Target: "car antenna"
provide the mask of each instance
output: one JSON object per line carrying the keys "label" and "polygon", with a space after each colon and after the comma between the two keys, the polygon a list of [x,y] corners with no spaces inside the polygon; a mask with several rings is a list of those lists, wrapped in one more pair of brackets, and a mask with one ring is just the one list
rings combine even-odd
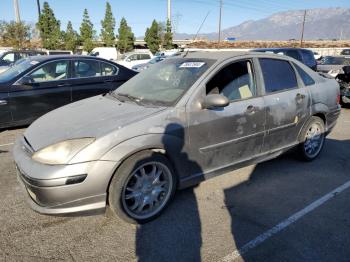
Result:
{"label": "car antenna", "polygon": [[[208,16],[210,12],[211,11],[208,11],[199,28],[195,36],[192,40],[193,41],[196,39],[202,27]],[[190,48],[188,48],[184,56],[182,57],[186,57],[188,55],[189,49]]]}

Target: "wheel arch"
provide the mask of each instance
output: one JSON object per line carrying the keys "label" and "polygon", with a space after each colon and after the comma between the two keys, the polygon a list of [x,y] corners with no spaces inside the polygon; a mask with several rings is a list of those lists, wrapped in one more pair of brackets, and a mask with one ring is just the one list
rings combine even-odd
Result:
{"label": "wheel arch", "polygon": [[[187,164],[181,161],[181,152],[176,152],[176,148],[182,148],[184,143],[183,139],[174,136],[161,134],[153,134],[151,135],[145,135],[132,138],[121,143],[116,146],[104,155],[100,160],[109,161],[118,161],[110,178],[106,189],[107,195],[108,195],[111,181],[116,174],[121,165],[128,159],[138,153],[145,151],[151,151],[162,154],[170,161],[175,172],[175,175],[178,182],[182,176],[188,174],[188,168]],[[171,149],[175,149],[175,151]]]}

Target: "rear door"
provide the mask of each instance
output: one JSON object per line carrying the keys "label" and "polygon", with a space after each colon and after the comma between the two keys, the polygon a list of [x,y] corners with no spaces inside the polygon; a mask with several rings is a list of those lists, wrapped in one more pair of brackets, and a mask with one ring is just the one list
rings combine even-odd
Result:
{"label": "rear door", "polygon": [[72,101],[75,101],[90,97],[109,92],[112,89],[116,88],[115,85],[116,85],[115,80],[119,70],[117,67],[111,64],[91,59],[73,59],[73,68],[72,93]]}
{"label": "rear door", "polygon": [[[51,61],[39,66],[31,72],[11,86],[9,96],[11,112],[12,112],[13,120],[17,122],[29,123],[46,113],[63,105],[70,103],[71,99],[70,84],[70,61],[66,59]],[[24,81],[25,78],[28,81]]]}
{"label": "rear door", "polygon": [[264,99],[266,107],[266,117],[267,133],[264,141],[263,152],[277,150],[296,143],[299,132],[309,115],[309,93],[307,89],[302,87],[297,78],[294,69],[289,61],[280,59],[260,58],[259,61],[264,84],[265,94]]}

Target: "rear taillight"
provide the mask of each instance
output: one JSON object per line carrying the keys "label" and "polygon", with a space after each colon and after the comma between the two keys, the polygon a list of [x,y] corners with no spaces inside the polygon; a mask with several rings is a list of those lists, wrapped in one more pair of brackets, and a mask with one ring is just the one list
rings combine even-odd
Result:
{"label": "rear taillight", "polygon": [[337,94],[337,103],[339,106],[340,102],[340,96],[341,95]]}

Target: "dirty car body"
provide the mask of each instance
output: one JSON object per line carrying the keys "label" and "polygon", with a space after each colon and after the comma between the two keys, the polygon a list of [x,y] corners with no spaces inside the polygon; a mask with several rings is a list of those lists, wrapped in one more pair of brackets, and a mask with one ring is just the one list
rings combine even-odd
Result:
{"label": "dirty car body", "polygon": [[[195,52],[184,57],[170,58],[140,73],[111,94],[97,96],[68,105],[45,115],[33,123],[17,141],[13,152],[18,171],[19,180],[25,187],[31,207],[36,211],[47,214],[61,214],[105,208],[111,198],[113,181],[124,174],[124,165],[145,151],[167,159],[175,176],[173,187],[182,188],[194,185],[203,180],[236,168],[274,158],[302,141],[299,133],[313,116],[317,116],[324,121],[324,133],[328,134],[336,123],[340,110],[337,100],[339,86],[335,80],[323,78],[312,70],[292,58],[264,53],[216,52]],[[64,161],[59,160],[65,147],[70,148]],[[122,185],[123,190],[131,190],[126,185]],[[147,194],[146,190],[139,194]]]}

